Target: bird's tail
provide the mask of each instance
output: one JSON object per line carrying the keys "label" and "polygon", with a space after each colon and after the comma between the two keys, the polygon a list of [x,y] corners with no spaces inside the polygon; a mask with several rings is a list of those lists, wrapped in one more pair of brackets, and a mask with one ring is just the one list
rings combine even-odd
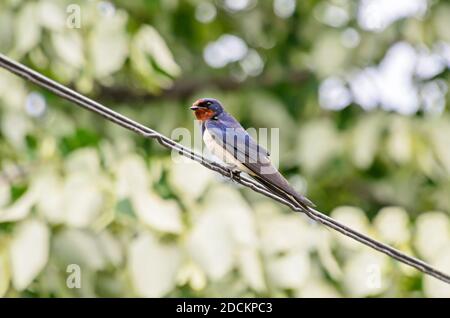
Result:
{"label": "bird's tail", "polygon": [[285,190],[264,179],[257,175],[253,175],[253,177],[268,189],[273,192],[281,196],[287,200],[295,204],[299,204],[301,207],[305,209],[312,208],[316,207],[314,203],[312,202],[307,198],[300,194],[296,192],[293,188],[289,189],[290,191]]}

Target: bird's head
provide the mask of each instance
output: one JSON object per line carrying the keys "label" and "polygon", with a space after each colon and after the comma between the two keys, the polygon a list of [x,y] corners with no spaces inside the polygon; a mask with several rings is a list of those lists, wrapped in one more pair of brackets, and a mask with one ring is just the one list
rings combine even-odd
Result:
{"label": "bird's head", "polygon": [[215,99],[211,98],[203,98],[198,100],[189,108],[194,111],[196,118],[201,121],[205,121],[215,117],[216,116],[223,112],[223,107],[219,101]]}

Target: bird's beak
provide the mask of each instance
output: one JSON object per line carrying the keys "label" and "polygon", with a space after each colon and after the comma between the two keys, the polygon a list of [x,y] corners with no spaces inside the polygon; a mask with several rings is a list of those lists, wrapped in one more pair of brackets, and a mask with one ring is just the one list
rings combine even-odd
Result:
{"label": "bird's beak", "polygon": [[196,101],[195,101],[190,108],[190,109],[194,111],[202,108],[204,108],[202,109],[208,108],[204,106],[203,101],[204,100],[200,99]]}

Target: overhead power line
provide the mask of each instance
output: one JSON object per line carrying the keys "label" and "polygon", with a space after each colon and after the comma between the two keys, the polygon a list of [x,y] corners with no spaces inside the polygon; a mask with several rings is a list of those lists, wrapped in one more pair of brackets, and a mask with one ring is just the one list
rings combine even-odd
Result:
{"label": "overhead power line", "polygon": [[293,210],[299,212],[304,212],[308,217],[361,243],[389,256],[422,272],[450,284],[450,276],[422,261],[406,254],[392,247],[367,236],[355,230],[312,208],[305,209],[299,205],[287,200],[263,186],[256,181],[246,176],[242,175],[233,174],[231,170],[220,164],[209,160],[190,149],[183,146],[158,132],[112,110],[103,105],[84,96],[65,86],[58,83],[18,62],[12,60],[0,53],[0,67],[5,69],[39,86],[48,90],[61,97],[95,113],[114,123],[138,134],[146,138],[154,139],[163,146],[169,149],[177,151],[178,153],[199,163],[205,167],[232,179],[236,182],[277,201],[289,207]]}

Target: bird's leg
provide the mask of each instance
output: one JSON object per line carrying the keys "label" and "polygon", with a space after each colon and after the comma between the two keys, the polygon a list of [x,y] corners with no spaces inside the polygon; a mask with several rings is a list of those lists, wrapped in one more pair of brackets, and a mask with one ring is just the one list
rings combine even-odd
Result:
{"label": "bird's leg", "polygon": [[240,175],[242,171],[238,169],[233,169],[235,170],[231,170],[232,178],[235,179],[233,178],[239,179],[240,177]]}
{"label": "bird's leg", "polygon": [[229,165],[228,167],[230,172],[229,177],[231,180],[238,179],[240,176],[241,172],[242,171],[238,169],[236,165]]}

